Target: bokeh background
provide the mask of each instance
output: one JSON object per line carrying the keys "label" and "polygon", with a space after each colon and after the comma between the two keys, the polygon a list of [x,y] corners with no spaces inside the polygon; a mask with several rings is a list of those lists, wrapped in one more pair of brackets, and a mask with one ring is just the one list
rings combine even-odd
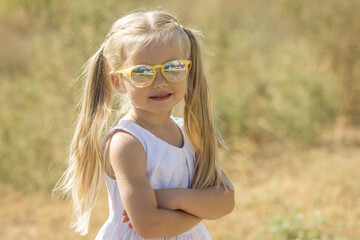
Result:
{"label": "bokeh background", "polygon": [[71,207],[70,202],[50,193],[66,166],[68,149],[73,132],[83,81],[75,81],[83,64],[100,46],[109,27],[117,18],[135,10],[165,10],[177,16],[183,25],[201,30],[204,35],[202,49],[217,114],[217,122],[230,149],[222,152],[224,168],[233,181],[236,191],[236,206],[233,213],[216,221],[204,221],[214,239],[330,239],[335,240],[360,239],[360,63],[360,0],[279,0],[275,1],[259,0],[196,0],[169,1],[119,0],[89,1],[85,0],[1,0],[0,6],[0,239],[93,239],[107,217],[107,198],[105,190],[101,195],[93,212],[89,234],[83,238],[69,229]]}

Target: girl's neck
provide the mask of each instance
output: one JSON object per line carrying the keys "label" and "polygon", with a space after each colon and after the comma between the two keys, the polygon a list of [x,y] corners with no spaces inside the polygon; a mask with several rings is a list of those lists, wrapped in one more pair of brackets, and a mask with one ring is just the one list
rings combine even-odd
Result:
{"label": "girl's neck", "polygon": [[146,111],[142,111],[137,109],[131,109],[127,115],[126,118],[130,120],[147,129],[162,128],[166,128],[170,126],[172,124],[170,116],[171,116],[171,112],[161,113],[151,113]]}

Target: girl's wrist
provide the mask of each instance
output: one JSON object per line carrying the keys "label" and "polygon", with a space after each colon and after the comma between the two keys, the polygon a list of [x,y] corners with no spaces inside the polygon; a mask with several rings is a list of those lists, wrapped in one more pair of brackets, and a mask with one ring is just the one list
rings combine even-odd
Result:
{"label": "girl's wrist", "polygon": [[173,189],[173,204],[176,209],[183,210],[183,206],[182,203],[184,202],[182,202],[184,194],[186,190],[186,188],[177,188]]}
{"label": "girl's wrist", "polygon": [[182,209],[182,197],[186,189],[182,188],[169,188],[167,189],[159,189],[155,190],[156,199],[158,204],[158,207],[161,208],[171,210],[175,210]]}

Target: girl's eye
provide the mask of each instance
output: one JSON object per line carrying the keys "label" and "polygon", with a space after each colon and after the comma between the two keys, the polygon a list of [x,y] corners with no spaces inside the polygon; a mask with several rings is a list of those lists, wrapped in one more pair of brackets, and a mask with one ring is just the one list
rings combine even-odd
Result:
{"label": "girl's eye", "polygon": [[185,70],[186,67],[184,63],[180,61],[174,61],[167,63],[164,67],[164,71],[183,70]]}
{"label": "girl's eye", "polygon": [[183,62],[179,61],[168,62],[164,67],[164,73],[167,79],[172,82],[179,82],[183,80],[186,75],[186,70],[187,72],[186,66]]}
{"label": "girl's eye", "polygon": [[139,67],[135,67],[132,71],[132,74],[139,75],[149,74],[153,74],[153,70],[147,66],[137,66]]}
{"label": "girl's eye", "polygon": [[153,77],[154,73],[152,69],[147,66],[138,66],[131,70],[131,78],[134,83],[139,86],[145,86],[149,84],[153,79]]}

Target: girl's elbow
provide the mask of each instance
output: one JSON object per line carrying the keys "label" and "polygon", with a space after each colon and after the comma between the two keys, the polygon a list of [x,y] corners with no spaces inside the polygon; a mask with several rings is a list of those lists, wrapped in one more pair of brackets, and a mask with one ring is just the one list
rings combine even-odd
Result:
{"label": "girl's elbow", "polygon": [[145,239],[149,239],[154,238],[153,233],[152,233],[149,231],[143,231],[145,232],[141,231],[137,231],[137,232],[141,237]]}
{"label": "girl's elbow", "polygon": [[215,216],[212,216],[212,220],[214,220],[229,214],[234,210],[235,206],[234,190],[229,189],[226,194],[228,194],[226,201],[224,203],[221,213]]}
{"label": "girl's elbow", "polygon": [[229,201],[226,215],[231,213],[234,210],[235,206],[235,191],[233,189],[229,189],[228,191],[229,197]]}
{"label": "girl's elbow", "polygon": [[140,220],[142,221],[134,222],[132,224],[134,229],[141,237],[146,239],[150,238],[154,238],[154,228],[155,222],[154,224],[151,220],[151,218],[144,218]]}
{"label": "girl's elbow", "polygon": [[148,228],[142,224],[140,223],[132,223],[132,225],[135,231],[143,238],[149,238],[148,235],[149,235]]}
{"label": "girl's elbow", "polygon": [[164,237],[159,234],[159,232],[154,228],[150,228],[150,227],[146,229],[142,229],[141,231],[137,231],[135,228],[135,230],[142,238],[147,239],[153,239],[162,237]]}
{"label": "girl's elbow", "polygon": [[225,215],[227,215],[233,212],[233,211],[235,207],[235,202],[233,199],[230,204],[229,203],[228,207],[225,212]]}
{"label": "girl's elbow", "polygon": [[139,222],[135,226],[133,223],[133,226],[135,230],[142,238],[149,239],[164,237],[163,235],[162,237],[162,224],[158,221],[157,220],[157,215],[153,213],[153,217],[145,217]]}
{"label": "girl's elbow", "polygon": [[235,202],[233,197],[231,198],[230,198],[225,202],[223,204],[223,208],[222,206],[221,210],[211,212],[210,211],[208,215],[204,217],[204,219],[209,220],[215,220],[220,218],[229,214],[234,210],[235,206]]}
{"label": "girl's elbow", "polygon": [[225,199],[225,207],[224,212],[225,210],[225,215],[229,214],[230,213],[234,210],[235,206],[235,191],[233,186],[231,184],[231,187],[226,187],[228,188],[224,191]]}
{"label": "girl's elbow", "polygon": [[154,234],[154,233],[153,229],[149,226],[144,226],[146,225],[141,226],[137,225],[139,226],[133,226],[135,230],[141,237],[146,239],[150,239],[155,237]]}
{"label": "girl's elbow", "polygon": [[143,239],[151,238],[149,234],[149,233],[139,229],[134,228],[136,232],[141,236],[139,237],[145,238]]}

